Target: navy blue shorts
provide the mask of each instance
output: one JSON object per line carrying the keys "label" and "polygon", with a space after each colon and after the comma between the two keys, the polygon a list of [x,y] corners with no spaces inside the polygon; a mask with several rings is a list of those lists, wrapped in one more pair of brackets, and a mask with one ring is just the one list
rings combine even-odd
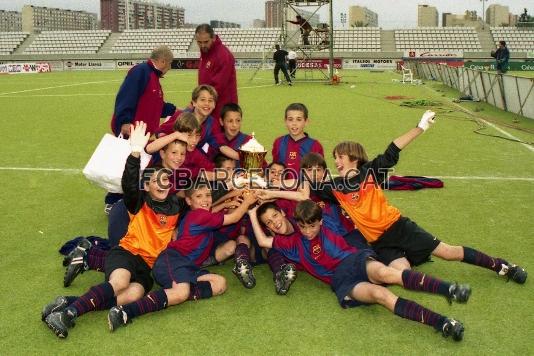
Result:
{"label": "navy blue shorts", "polygon": [[337,297],[339,303],[343,308],[356,307],[362,305],[366,305],[368,304],[351,299],[345,299],[356,285],[362,282],[370,282],[366,270],[366,262],[371,259],[376,259],[377,257],[374,251],[370,249],[365,249],[357,252],[344,259],[336,269],[332,278],[332,282],[331,287]]}
{"label": "navy blue shorts", "polygon": [[225,234],[218,232],[220,231],[216,231],[213,235],[213,243],[210,252],[210,256],[215,257],[215,253],[217,248],[221,245],[225,243],[230,240]]}
{"label": "navy blue shorts", "polygon": [[122,199],[114,204],[109,214],[108,221],[108,238],[112,247],[118,245],[122,237],[126,235],[130,221],[128,211],[123,199]]}
{"label": "navy blue shorts", "polygon": [[207,270],[201,269],[197,266],[188,258],[182,255],[176,250],[167,248],[159,255],[153,267],[152,272],[154,278],[157,283],[165,289],[171,288],[173,282],[180,283],[187,283],[196,284],[198,277],[210,273]]}

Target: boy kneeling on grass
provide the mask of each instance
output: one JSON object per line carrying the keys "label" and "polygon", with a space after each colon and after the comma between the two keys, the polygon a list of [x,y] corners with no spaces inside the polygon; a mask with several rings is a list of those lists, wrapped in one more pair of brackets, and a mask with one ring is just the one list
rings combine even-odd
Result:
{"label": "boy kneeling on grass", "polygon": [[59,338],[68,337],[68,329],[74,326],[76,319],[87,312],[109,309],[114,306],[126,304],[140,299],[152,288],[153,282],[151,270],[158,255],[163,251],[170,241],[179,218],[186,208],[184,199],[178,198],[175,194],[169,195],[169,179],[170,171],[159,166],[153,166],[151,175],[144,173],[144,190],[140,189],[139,179],[140,169],[140,153],[148,142],[150,133],[145,133],[147,125],[142,122],[131,128],[130,141],[132,152],[127,160],[122,179],[122,186],[124,193],[124,201],[131,217],[127,232],[118,245],[108,252],[105,262],[105,276],[106,282],[92,287],[81,297],[58,297],[42,310],[42,319]]}
{"label": "boy kneeling on grass", "polygon": [[[454,340],[459,341],[463,339],[464,326],[458,321],[436,313],[414,302],[397,296],[381,284],[396,284],[406,289],[430,292],[443,295],[451,302],[466,303],[471,293],[470,286],[446,282],[427,275],[409,270],[401,271],[384,265],[376,260],[376,254],[370,249],[359,250],[355,247],[348,245],[344,238],[323,225],[322,210],[317,204],[310,200],[305,200],[298,204],[295,211],[296,224],[287,218],[280,208],[275,203],[266,203],[249,211],[254,232],[260,246],[277,250],[286,258],[297,264],[314,277],[330,285],[342,307],[346,308],[369,304],[378,303],[397,315],[404,318],[420,322],[433,327],[445,337],[451,336]],[[263,232],[262,223],[275,236],[269,237]]]}

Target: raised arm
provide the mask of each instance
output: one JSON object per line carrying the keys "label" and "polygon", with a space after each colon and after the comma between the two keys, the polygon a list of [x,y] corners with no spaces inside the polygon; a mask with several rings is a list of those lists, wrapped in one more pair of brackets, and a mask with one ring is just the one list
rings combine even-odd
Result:
{"label": "raised arm", "polygon": [[188,134],[182,133],[176,131],[171,134],[167,135],[166,135],[155,140],[148,145],[146,147],[146,152],[150,154],[157,152],[163,148],[170,143],[175,141],[176,140],[180,140],[186,142],[187,142],[188,138]]}
{"label": "raised arm", "polygon": [[309,199],[310,193],[310,187],[308,183],[304,181],[297,191],[272,190],[257,190],[257,196],[262,200],[284,199],[289,200],[297,201],[301,201]]}
{"label": "raised arm", "polygon": [[142,193],[139,186],[140,160],[140,153],[148,141],[150,133],[145,134],[146,128],[146,124],[142,122],[136,124],[136,126],[132,125],[130,129],[131,134],[129,139],[132,152],[127,159],[121,182],[124,195],[123,199],[127,208],[130,213],[135,214],[140,209]]}
{"label": "raised arm", "polygon": [[427,110],[422,116],[420,121],[416,128],[413,128],[403,135],[394,140],[393,143],[401,150],[403,149],[416,138],[428,129],[434,122],[435,114],[433,111]]}
{"label": "raised arm", "polygon": [[249,215],[252,227],[257,241],[260,247],[267,248],[272,248],[273,244],[273,238],[266,235],[263,230],[259,222],[257,215],[257,208],[249,210]]}
{"label": "raised arm", "polygon": [[222,154],[230,158],[235,160],[239,160],[239,155],[237,151],[229,147],[229,146],[224,145],[219,148],[219,149]]}
{"label": "raised arm", "polygon": [[251,205],[257,201],[257,198],[254,192],[245,191],[243,195],[243,201],[241,205],[229,214],[224,214],[224,220],[223,224],[224,226],[233,224],[238,222],[246,213]]}

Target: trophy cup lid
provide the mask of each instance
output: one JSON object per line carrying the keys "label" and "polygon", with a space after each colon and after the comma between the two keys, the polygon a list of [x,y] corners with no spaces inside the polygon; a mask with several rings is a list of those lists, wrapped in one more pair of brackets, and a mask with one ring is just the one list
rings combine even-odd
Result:
{"label": "trophy cup lid", "polygon": [[242,151],[257,153],[261,153],[266,152],[264,146],[262,145],[256,140],[254,131],[251,135],[253,137],[239,148]]}

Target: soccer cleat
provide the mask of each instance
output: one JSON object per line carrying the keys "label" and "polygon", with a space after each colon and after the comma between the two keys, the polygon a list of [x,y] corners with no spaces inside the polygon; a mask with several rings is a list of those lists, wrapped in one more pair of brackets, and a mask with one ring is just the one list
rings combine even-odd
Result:
{"label": "soccer cleat", "polygon": [[75,310],[71,308],[66,308],[65,310],[51,313],[45,318],[45,322],[50,329],[60,338],[66,338],[68,335],[68,329],[74,327],[75,324],[76,314]]}
{"label": "soccer cleat", "polygon": [[288,85],[291,86],[292,86],[292,82],[288,82]]}
{"label": "soccer cleat", "polygon": [[454,301],[458,303],[467,303],[471,293],[471,289],[469,285],[467,284],[463,284],[453,283],[449,288],[449,294],[447,297],[447,299],[450,305]]}
{"label": "soccer cleat", "polygon": [[200,267],[203,268],[205,268],[219,264],[218,263],[214,256],[209,256],[209,257],[205,259],[202,263]]}
{"label": "soccer cleat", "polygon": [[91,248],[91,243],[87,239],[83,238],[78,244],[74,250],[66,257],[70,258],[70,261],[67,266],[64,276],[64,287],[68,287],[76,277],[78,275],[89,269],[87,262],[87,250]]}
{"label": "soccer cleat", "polygon": [[132,322],[128,319],[128,317],[127,313],[123,310],[122,306],[115,306],[110,309],[108,313],[108,325],[111,332],[115,331],[118,327],[126,325],[128,322]]}
{"label": "soccer cleat", "polygon": [[457,341],[461,341],[463,339],[464,327],[462,323],[454,319],[452,319],[446,318],[446,319],[442,327],[442,333],[443,337],[447,337],[452,336],[453,340]]}
{"label": "soccer cleat", "polygon": [[502,270],[497,273],[500,275],[506,276],[508,282],[510,279],[519,284],[524,284],[527,278],[528,274],[525,269],[519,266],[514,264],[508,265],[503,264],[501,269]]}
{"label": "soccer cleat", "polygon": [[55,300],[48,304],[44,307],[41,314],[42,318],[42,321],[45,321],[46,317],[52,313],[62,311],[68,306],[68,302],[65,296],[58,296]]}
{"label": "soccer cleat", "polygon": [[286,295],[288,292],[291,285],[295,280],[297,276],[296,268],[294,264],[284,264],[279,271],[275,274],[275,287],[277,295]]}
{"label": "soccer cleat", "polygon": [[64,255],[63,263],[62,263],[64,267],[66,267],[70,264],[78,246],[86,251],[90,249],[92,246],[91,242],[87,239],[86,238],[82,238],[78,243],[74,249],[65,256]]}
{"label": "soccer cleat", "polygon": [[243,285],[245,288],[250,289],[254,288],[256,284],[256,281],[253,273],[253,269],[251,265],[248,261],[244,260],[237,260],[235,265],[232,271]]}

